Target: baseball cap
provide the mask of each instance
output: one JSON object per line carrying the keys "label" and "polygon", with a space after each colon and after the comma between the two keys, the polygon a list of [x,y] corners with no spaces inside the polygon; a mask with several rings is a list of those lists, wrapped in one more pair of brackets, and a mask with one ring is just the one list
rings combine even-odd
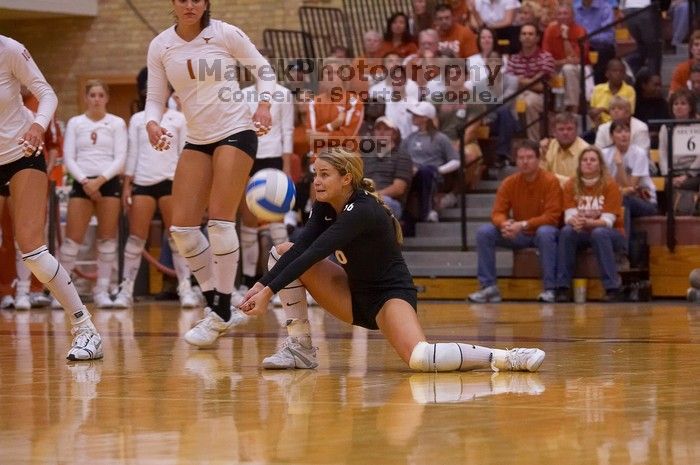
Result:
{"label": "baseball cap", "polygon": [[416,103],[412,106],[406,110],[415,115],[422,116],[432,119],[436,118],[436,111],[434,105],[429,102],[423,101]]}
{"label": "baseball cap", "polygon": [[392,129],[397,130],[398,128],[394,122],[389,118],[385,116],[380,116],[382,117],[377,118],[374,124],[374,126],[375,126],[381,123],[382,124],[386,125],[388,128]]}

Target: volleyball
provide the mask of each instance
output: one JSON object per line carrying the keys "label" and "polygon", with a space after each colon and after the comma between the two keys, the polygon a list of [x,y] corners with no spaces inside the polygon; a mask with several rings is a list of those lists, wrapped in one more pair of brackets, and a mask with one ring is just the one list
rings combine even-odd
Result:
{"label": "volleyball", "polygon": [[250,179],[246,188],[246,200],[249,210],[257,217],[261,220],[273,222],[282,220],[285,214],[291,210],[294,206],[296,193],[293,181],[279,169],[268,168],[259,171]]}

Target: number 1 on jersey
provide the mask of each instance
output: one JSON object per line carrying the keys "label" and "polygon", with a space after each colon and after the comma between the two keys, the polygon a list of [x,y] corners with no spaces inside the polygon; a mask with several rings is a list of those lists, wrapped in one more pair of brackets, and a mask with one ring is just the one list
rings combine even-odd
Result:
{"label": "number 1 on jersey", "polygon": [[192,61],[193,60],[189,59],[187,61],[187,67],[190,78],[194,80],[196,78],[195,75],[193,66]]}

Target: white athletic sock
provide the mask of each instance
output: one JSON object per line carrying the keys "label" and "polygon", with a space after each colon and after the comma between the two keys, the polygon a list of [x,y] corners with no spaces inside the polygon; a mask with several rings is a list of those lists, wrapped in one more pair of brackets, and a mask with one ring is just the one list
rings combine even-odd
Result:
{"label": "white athletic sock", "polygon": [[123,279],[128,281],[135,282],[142,259],[142,253],[144,249],[146,240],[134,235],[130,235],[127,240],[124,251]]}
{"label": "white athletic sock", "polygon": [[48,251],[47,247],[44,245],[33,251],[22,255],[22,259],[29,270],[36,276],[38,280],[48,288],[53,295],[61,304],[70,317],[71,324],[75,325],[82,324],[90,320],[90,314],[86,308],[82,303],[78,294],[67,271]]}
{"label": "white athletic sock", "polygon": [[69,238],[64,238],[60,248],[59,256],[61,264],[69,274],[74,270],[77,257],[79,252],[80,244],[74,241]]}
{"label": "white athletic sock", "polygon": [[214,290],[214,283],[212,275],[212,265],[211,248],[208,240],[201,231],[199,227],[187,227],[171,226],[170,231],[172,237],[177,245],[177,249],[179,253],[187,262],[192,273],[196,278],[201,290],[205,292]]}
{"label": "white athletic sock", "polygon": [[270,223],[269,225],[270,237],[272,241],[273,245],[278,245],[289,241],[289,239],[286,225],[283,223]]}
{"label": "white athletic sock", "polygon": [[117,243],[116,239],[97,240],[97,277],[98,287],[102,286],[106,289],[108,289],[112,273],[117,257]]}
{"label": "white athletic sock", "polygon": [[458,343],[429,343],[422,341],[417,344],[414,348],[411,355],[409,365],[411,369],[423,372],[466,371],[477,369],[490,367],[494,350],[489,348],[474,345]]}
{"label": "white athletic sock", "polygon": [[172,237],[169,237],[168,240],[171,248],[172,254],[173,263],[176,275],[179,283],[187,281],[189,285],[190,274],[190,270],[188,266],[187,261],[183,256],[178,253],[177,247]]}
{"label": "white athletic sock", "polygon": [[233,291],[237,271],[240,252],[239,241],[234,222],[218,220],[208,220],[208,229],[212,252],[214,288],[218,293],[230,295]]}
{"label": "white athletic sock", "polygon": [[[279,291],[280,300],[287,320],[303,320],[308,321],[308,306],[306,298],[306,289],[298,278],[287,285],[287,286]],[[272,247],[268,260],[268,269],[271,269],[280,257],[275,247]]]}
{"label": "white athletic sock", "polygon": [[243,225],[241,226],[242,270],[243,275],[255,278],[259,255],[258,230],[254,228]]}

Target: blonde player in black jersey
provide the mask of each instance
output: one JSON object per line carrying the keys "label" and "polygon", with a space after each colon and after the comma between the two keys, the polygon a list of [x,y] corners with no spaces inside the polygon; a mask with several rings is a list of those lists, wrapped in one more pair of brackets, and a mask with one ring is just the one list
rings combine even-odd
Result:
{"label": "blonde player in black jersey", "polygon": [[[161,122],[170,83],[180,98],[187,125],[187,141],[178,163],[174,178],[173,201],[177,207],[173,212],[171,234],[181,255],[185,257],[207,300],[204,318],[185,334],[185,341],[199,347],[210,347],[233,323],[230,303],[239,256],[239,242],[235,227],[236,214],[257,150],[257,134],[265,134],[271,126],[270,105],[276,78],[269,65],[249,39],[238,27],[210,18],[210,0],[172,0],[176,23],[153,39],[148,50],[148,86],[145,121],[151,144],[158,150],[168,148],[170,135]],[[257,91],[260,101],[254,115],[240,96],[240,88],[234,73],[238,62],[243,63],[257,78]],[[206,210],[208,214],[208,240],[200,230],[200,223]]]}
{"label": "blonde player in black jersey", "polygon": [[[23,45],[10,38],[0,35],[0,116],[0,186],[8,182],[13,201],[9,204],[15,224],[15,239],[27,268],[47,287],[69,315],[74,339],[67,358],[71,360],[97,359],[103,356],[101,338],[91,320],[91,315],[82,303],[68,273],[49,252],[45,242],[46,203],[48,186],[45,158],[42,156],[44,133],[57,106],[57,98],[29,53]],[[39,107],[35,116],[23,106],[20,91],[20,85],[25,85],[39,99]]]}
{"label": "blonde player in black jersey", "polygon": [[[363,177],[363,162],[358,154],[339,149],[326,149],[320,152],[315,162],[314,188],[317,196],[309,221],[297,241],[273,248],[270,261],[274,266],[248,293],[239,308],[249,314],[264,314],[273,294],[279,291],[284,306],[306,306],[305,292],[307,288],[321,307],[342,321],[370,329],[379,329],[410,368],[417,371],[462,371],[485,368],[513,371],[537,371],[546,354],[540,349],[521,349],[501,350],[460,343],[428,343],[416,315],[417,293],[400,249],[402,237],[399,223],[375,192],[371,181]],[[313,368],[315,357],[307,325],[291,330],[286,346],[288,368]],[[333,253],[339,265],[326,258]],[[284,357],[284,350],[276,355]],[[282,363],[275,363],[275,367],[281,367]]]}

